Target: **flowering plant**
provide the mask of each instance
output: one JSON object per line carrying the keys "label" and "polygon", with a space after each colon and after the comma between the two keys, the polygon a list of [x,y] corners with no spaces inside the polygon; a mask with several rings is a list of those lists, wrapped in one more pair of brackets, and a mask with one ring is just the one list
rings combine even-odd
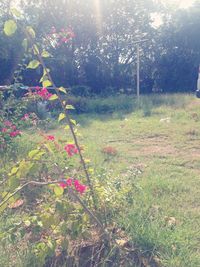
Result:
{"label": "flowering plant", "polygon": [[[36,35],[34,30],[31,26],[27,26],[22,29],[25,34],[23,43],[26,43],[25,51],[32,52],[34,58],[28,63],[27,68],[32,69],[36,69],[39,67],[44,71],[40,80],[42,86],[29,90],[28,96],[46,101],[58,101],[62,110],[58,117],[58,122],[65,122],[64,130],[70,130],[72,140],[62,140],[51,134],[41,133],[42,140],[37,145],[35,149],[31,150],[25,158],[21,159],[12,167],[4,184],[5,187],[4,196],[0,204],[0,213],[9,207],[18,207],[18,202],[21,206],[28,204],[37,203],[31,207],[33,215],[29,213],[25,215],[23,225],[30,228],[31,233],[39,231],[40,235],[34,247],[36,254],[41,253],[41,247],[47,247],[55,252],[58,247],[55,241],[64,235],[66,242],[70,235],[71,238],[81,237],[84,231],[88,230],[89,225],[97,227],[104,239],[108,242],[109,236],[102,222],[97,216],[99,207],[98,206],[97,196],[84,154],[85,152],[79,142],[77,136],[77,126],[76,121],[71,118],[68,111],[75,108],[69,104],[61,97],[68,94],[64,87],[57,87],[54,83],[45,61],[50,55],[44,48],[39,46],[35,39]],[[56,46],[67,43],[74,35],[72,31],[66,30],[57,31],[53,28],[48,36],[50,43]],[[1,128],[1,135],[10,135],[10,138],[15,138],[21,134],[17,127],[10,122],[6,122]],[[4,32],[8,35],[13,35],[17,28],[16,20],[8,20],[4,26]],[[31,119],[32,114],[26,112],[21,116],[20,123],[26,123]],[[54,95],[48,91],[50,87],[54,89]],[[56,228],[56,232],[51,230]],[[46,256],[45,252],[42,257]],[[35,195],[35,199],[31,198]]]}
{"label": "flowering plant", "polygon": [[21,132],[17,127],[15,124],[8,120],[7,120],[0,122],[0,150],[4,150],[12,143],[14,138],[19,137],[21,136]]}

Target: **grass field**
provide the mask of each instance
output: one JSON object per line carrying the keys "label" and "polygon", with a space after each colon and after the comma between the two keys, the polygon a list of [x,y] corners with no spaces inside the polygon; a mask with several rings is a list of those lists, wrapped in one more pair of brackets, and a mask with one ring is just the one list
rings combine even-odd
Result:
{"label": "grass field", "polygon": [[[172,267],[200,267],[200,101],[193,96],[185,95],[175,95],[173,96],[165,96],[155,99],[145,97],[141,99],[140,108],[133,112],[125,112],[121,111],[110,114],[99,114],[76,115],[77,120],[81,134],[80,139],[86,146],[87,156],[91,158],[94,166],[94,174],[105,175],[102,170],[106,170],[109,175],[109,180],[117,178],[133,180],[133,202],[128,202],[115,218],[115,223],[123,228],[134,243],[141,251],[141,259],[143,254],[153,255],[157,257],[159,266]],[[21,150],[26,151],[30,139],[37,139],[36,134],[28,130],[23,137],[24,141]],[[47,132],[62,137],[64,132],[60,126]],[[107,146],[117,151],[116,155],[101,153]]]}

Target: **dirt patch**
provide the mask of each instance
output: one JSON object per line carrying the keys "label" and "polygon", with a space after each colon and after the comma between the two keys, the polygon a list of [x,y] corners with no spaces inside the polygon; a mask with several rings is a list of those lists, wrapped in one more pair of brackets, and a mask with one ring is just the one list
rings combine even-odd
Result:
{"label": "dirt patch", "polygon": [[178,152],[176,150],[173,146],[169,145],[162,146],[158,145],[152,145],[150,146],[146,146],[142,148],[139,152],[140,153],[142,153],[144,155],[151,155],[153,156],[155,154],[160,156],[173,155]]}
{"label": "dirt patch", "polygon": [[148,156],[151,155],[153,156],[155,154],[159,156],[174,155],[178,153],[177,149],[171,144],[169,143],[168,138],[167,136],[149,136],[151,137],[147,137],[142,140],[135,140],[134,144],[141,146],[139,147],[141,148],[137,149],[137,153],[140,155]]}
{"label": "dirt patch", "polygon": [[180,153],[185,157],[186,161],[187,159],[191,161],[195,160],[199,160],[200,158],[200,148],[198,149],[190,149],[184,150],[184,153]]}
{"label": "dirt patch", "polygon": [[195,107],[200,107],[200,100],[198,99],[194,99],[196,100],[191,101],[189,105],[188,104],[187,109],[193,110]]}

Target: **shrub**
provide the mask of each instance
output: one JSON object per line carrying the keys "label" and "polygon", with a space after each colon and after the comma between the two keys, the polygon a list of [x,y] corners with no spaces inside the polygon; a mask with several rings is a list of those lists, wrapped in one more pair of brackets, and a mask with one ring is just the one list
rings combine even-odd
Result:
{"label": "shrub", "polygon": [[87,86],[82,85],[78,85],[76,86],[72,86],[70,89],[70,93],[75,96],[87,97],[91,96],[91,88]]}

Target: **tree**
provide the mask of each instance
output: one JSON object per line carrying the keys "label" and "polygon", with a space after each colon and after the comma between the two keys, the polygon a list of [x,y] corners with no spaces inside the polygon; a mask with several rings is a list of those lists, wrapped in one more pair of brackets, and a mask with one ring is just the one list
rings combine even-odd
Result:
{"label": "tree", "polygon": [[159,86],[164,92],[185,91],[190,91],[196,89],[196,83],[198,66],[200,62],[200,39],[198,38],[200,25],[200,11],[199,4],[200,2],[196,2],[194,6],[189,9],[185,10],[178,10],[167,15],[163,25],[160,30],[159,48],[160,54],[157,58],[157,75],[156,79]]}

